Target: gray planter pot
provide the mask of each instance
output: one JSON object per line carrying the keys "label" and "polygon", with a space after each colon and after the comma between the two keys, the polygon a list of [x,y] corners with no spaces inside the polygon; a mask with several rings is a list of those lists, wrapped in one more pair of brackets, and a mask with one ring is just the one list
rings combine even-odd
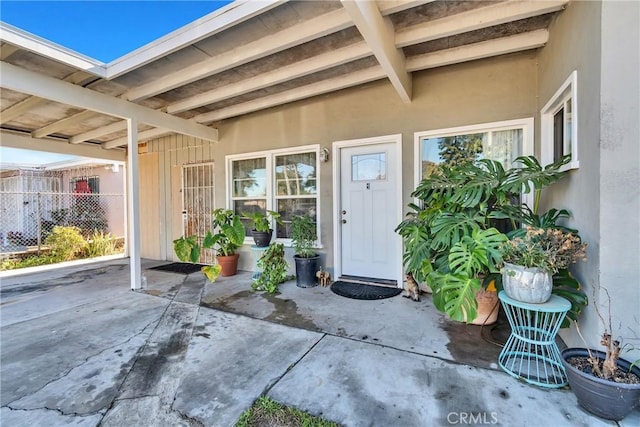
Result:
{"label": "gray planter pot", "polygon": [[502,274],[502,284],[504,290],[509,297],[515,300],[528,303],[543,303],[549,300],[552,290],[553,283],[552,274],[535,267],[530,268],[505,262]]}
{"label": "gray planter pot", "polygon": [[[604,419],[617,421],[621,420],[633,410],[640,402],[640,384],[624,384],[602,379],[581,371],[566,361],[572,357],[588,357],[588,351],[583,348],[570,348],[562,351],[562,362],[565,369],[570,387],[576,396],[579,404],[589,412]],[[618,359],[618,366],[628,372],[631,363],[623,359]],[[604,352],[592,350],[596,357],[604,359]],[[640,367],[636,366],[630,371],[640,377]]]}

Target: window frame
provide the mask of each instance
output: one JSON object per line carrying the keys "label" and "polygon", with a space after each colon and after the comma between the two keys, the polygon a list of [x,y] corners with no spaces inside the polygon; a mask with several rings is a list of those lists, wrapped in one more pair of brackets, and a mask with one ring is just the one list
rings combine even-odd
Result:
{"label": "window frame", "polygon": [[[258,151],[229,155],[225,156],[225,160],[226,168],[225,172],[226,184],[226,203],[227,209],[233,209],[233,161],[247,160],[259,158],[265,158],[266,198],[266,209],[276,211],[278,198],[277,193],[275,174],[276,162],[276,157],[285,155],[289,155],[305,153],[314,153],[316,162],[316,226],[318,239],[315,246],[318,250],[322,248],[321,239],[321,221],[320,200],[321,190],[320,167],[320,144],[309,145],[279,149]],[[292,242],[290,238],[279,238],[275,237],[273,241],[284,244],[287,247],[292,247]],[[245,236],[245,244],[253,244],[252,236]],[[314,198],[310,196],[303,196],[302,198]]]}
{"label": "window frame", "polygon": [[[541,121],[541,160],[543,164],[548,164],[554,162],[555,154],[555,115],[561,110],[563,110],[563,138],[567,137],[567,120],[570,119],[570,128],[571,142],[570,153],[563,153],[563,155],[567,154],[571,154],[571,159],[569,163],[563,166],[562,170],[579,169],[578,144],[578,127],[577,72],[575,69],[551,97],[540,111]],[[571,105],[571,113],[567,116],[567,107],[569,101]]]}
{"label": "window frame", "polygon": [[[443,137],[467,134],[504,131],[505,130],[522,129],[522,156],[534,155],[534,117],[503,121],[478,124],[416,132],[414,134],[414,189],[418,186],[421,180],[422,164],[421,140],[427,138]],[[523,194],[523,201],[528,205],[533,207],[533,193]],[[414,203],[419,203],[419,199],[414,199]]]}
{"label": "window frame", "polygon": [[[100,175],[87,175],[83,176],[77,176],[69,178],[69,182],[70,192],[74,192],[75,188],[77,182],[82,181],[87,181],[87,184],[91,191],[90,195],[91,194],[100,194]],[[98,191],[94,192],[91,183],[94,183],[93,187],[97,187]]]}

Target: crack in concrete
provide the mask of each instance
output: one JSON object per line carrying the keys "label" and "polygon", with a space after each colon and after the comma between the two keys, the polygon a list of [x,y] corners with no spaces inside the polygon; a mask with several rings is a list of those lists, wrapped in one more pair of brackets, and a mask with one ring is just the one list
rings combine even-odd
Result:
{"label": "crack in concrete", "polygon": [[95,411],[88,413],[83,414],[77,413],[66,413],[58,408],[50,408],[45,406],[41,407],[33,408],[15,408],[8,404],[1,407],[6,408],[12,411],[22,411],[26,412],[44,410],[49,411],[56,412],[63,416],[68,417],[79,417],[83,418],[90,417],[100,414],[103,415],[102,410]]}
{"label": "crack in concrete", "polygon": [[87,357],[79,363],[69,369],[61,375],[47,382],[43,386],[6,404],[10,405],[21,400],[26,398],[39,392],[51,384],[61,380],[71,374],[75,370],[86,364],[92,359],[98,357],[108,351],[114,349],[112,348],[123,346],[137,337],[145,333],[146,330],[155,322],[159,323],[162,315],[156,320],[152,320],[139,331],[123,341],[103,349],[98,352]]}
{"label": "crack in concrete", "polygon": [[328,335],[327,333],[323,333],[321,337],[313,344],[309,348],[306,352],[295,361],[288,366],[282,374],[276,377],[269,382],[265,387],[260,395],[261,396],[266,396],[271,389],[277,385],[279,381],[297,365]]}

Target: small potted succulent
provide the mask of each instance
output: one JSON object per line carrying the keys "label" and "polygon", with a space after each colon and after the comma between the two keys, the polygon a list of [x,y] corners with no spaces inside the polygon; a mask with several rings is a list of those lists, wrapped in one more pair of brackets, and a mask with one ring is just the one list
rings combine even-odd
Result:
{"label": "small potted succulent", "polygon": [[253,225],[252,230],[251,230],[255,245],[258,247],[265,247],[269,246],[272,236],[273,230],[271,227],[272,221],[276,221],[277,223],[282,224],[279,213],[267,209],[265,214],[260,211],[249,213],[242,213],[242,218],[250,220]]}
{"label": "small potted succulent", "polygon": [[523,234],[504,243],[502,247],[504,266],[502,273],[502,283],[505,293],[511,298],[522,302],[533,303],[544,303],[550,298],[553,287],[553,274],[566,269],[572,264],[582,260],[586,260],[586,244],[581,241],[577,231],[564,228],[543,228],[526,226]]}
{"label": "small potted succulent", "polygon": [[291,232],[292,244],[295,250],[294,258],[296,266],[296,283],[298,287],[313,287],[317,285],[317,279],[316,274],[319,269],[319,256],[316,252],[314,247],[317,237],[316,224],[310,216],[305,215],[303,216],[294,216],[291,222]]}

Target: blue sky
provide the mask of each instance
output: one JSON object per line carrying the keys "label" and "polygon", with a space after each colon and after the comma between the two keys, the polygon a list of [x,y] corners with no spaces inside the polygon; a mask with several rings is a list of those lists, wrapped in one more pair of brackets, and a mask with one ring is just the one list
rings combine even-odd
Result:
{"label": "blue sky", "polygon": [[34,34],[104,62],[109,62],[222,7],[232,1],[32,1],[0,0],[0,20]]}

